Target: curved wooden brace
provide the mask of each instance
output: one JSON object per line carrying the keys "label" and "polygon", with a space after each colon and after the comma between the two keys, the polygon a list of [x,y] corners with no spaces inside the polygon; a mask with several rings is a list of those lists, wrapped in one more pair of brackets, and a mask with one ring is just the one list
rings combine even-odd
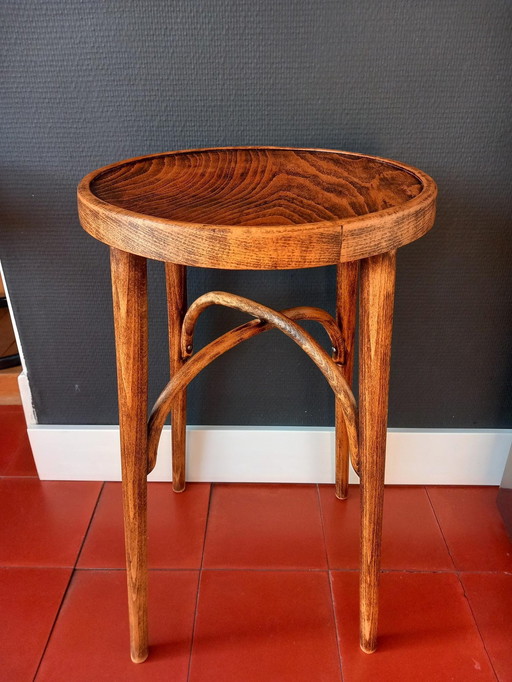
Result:
{"label": "curved wooden brace", "polygon": [[[334,317],[321,308],[301,306],[282,310],[280,314],[293,320],[305,320],[318,322],[323,326],[329,337],[332,348],[332,360],[338,364],[345,364],[345,345],[343,335]],[[198,299],[190,306],[183,320],[181,336],[181,352],[184,359],[191,357],[193,350],[193,336],[199,316],[206,308],[217,304],[215,297],[218,292],[209,292]],[[242,312],[250,312],[245,307]]]}
{"label": "curved wooden brace", "polygon": [[355,470],[359,470],[358,454],[357,411],[354,397],[342,373],[341,369],[315,340],[293,320],[265,306],[236,295],[222,292],[211,292],[195,301],[199,308],[205,300],[210,305],[217,304],[248,312],[258,318],[226,333],[203,348],[187,361],[166,386],[155,403],[148,422],[148,473],[154,468],[156,461],[157,447],[165,420],[171,409],[174,398],[197,374],[215,359],[239,343],[271,327],[276,327],[296,342],[314,362],[323,374],[339,399],[344,419],[352,464]]}

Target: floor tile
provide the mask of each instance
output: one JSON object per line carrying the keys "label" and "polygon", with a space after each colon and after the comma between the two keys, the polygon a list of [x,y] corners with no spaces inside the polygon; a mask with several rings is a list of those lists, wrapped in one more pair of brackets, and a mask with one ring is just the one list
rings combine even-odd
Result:
{"label": "floor tile", "polygon": [[101,488],[101,482],[88,482],[40,481],[34,478],[2,478],[0,482],[0,565],[27,566],[73,566],[85,534]]}
{"label": "floor tile", "polygon": [[216,484],[212,491],[203,566],[213,568],[225,567],[232,568],[326,568],[326,560],[317,490],[315,485],[292,485]]}
{"label": "floor tile", "polygon": [[[148,488],[148,557],[150,568],[200,568],[210,492],[210,484],[188,484],[185,491],[179,494],[173,492],[171,483],[149,483]],[[96,511],[79,559],[78,567],[107,568],[124,568],[125,562],[121,483],[106,483],[100,497]]]}
{"label": "floor tile", "polygon": [[149,626],[150,648],[149,659],[138,665],[131,662],[129,651],[129,637],[126,590],[126,576],[124,571],[77,570],[74,575],[39,671],[36,682],[53,682],[62,680],[68,682],[90,682],[94,680],[124,682],[139,680],[185,682],[187,677],[198,576],[198,571],[151,571],[149,581]]}
{"label": "floor tile", "polygon": [[27,434],[25,418],[21,406],[0,406],[0,432],[1,436],[0,447],[0,476],[37,476],[37,471],[34,462],[30,445]]}
{"label": "floor tile", "polygon": [[[382,550],[382,567],[390,569],[443,570],[453,570],[453,565],[427,494],[424,487],[387,486],[385,490]],[[319,486],[329,564],[331,568],[340,568],[357,569],[359,565],[360,527],[359,511],[360,505],[358,486],[350,486],[348,498],[342,501],[335,497],[333,486]]]}
{"label": "floor tile", "polygon": [[457,568],[461,570],[512,571],[512,543],[507,536],[504,524],[496,505],[497,487],[427,487],[428,493],[431,499],[443,533]]}
{"label": "floor tile", "polygon": [[335,682],[341,679],[330,593],[327,574],[323,571],[232,571],[207,570],[202,572],[189,682],[271,682]]}
{"label": "floor tile", "polygon": [[32,681],[48,639],[71,573],[71,569],[55,568],[0,568],[0,655],[1,679],[8,681],[25,682]]}
{"label": "floor tile", "polygon": [[474,573],[472,574],[462,574],[461,578],[474,614],[476,621],[492,663],[500,682],[510,682],[512,678],[512,575],[504,573]]}
{"label": "floor tile", "polygon": [[331,576],[343,667],[344,682],[367,680],[398,682],[404,681],[425,682],[448,680],[455,682],[495,681],[495,677],[468,604],[457,576],[452,573],[386,573],[382,574],[379,625],[379,643],[377,651],[369,656],[359,649],[358,618],[358,574],[354,572],[342,572],[332,571]]}

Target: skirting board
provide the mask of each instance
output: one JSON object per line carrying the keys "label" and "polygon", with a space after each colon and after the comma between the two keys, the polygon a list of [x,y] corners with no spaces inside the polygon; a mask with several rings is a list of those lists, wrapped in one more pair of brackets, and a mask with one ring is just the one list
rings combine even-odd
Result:
{"label": "skirting board", "polygon": [[[311,428],[279,427],[269,428],[239,427],[188,427],[187,442],[187,481],[328,483],[334,481],[334,432],[332,428]],[[479,485],[499,485],[512,441],[512,430],[463,430],[389,429],[386,471],[386,484]],[[117,426],[77,426],[29,425],[28,432],[40,478],[44,480],[120,480],[119,433]],[[162,435],[156,467],[149,477],[151,481],[171,481],[170,428],[166,427]],[[357,476],[351,470],[351,482],[358,482]]]}

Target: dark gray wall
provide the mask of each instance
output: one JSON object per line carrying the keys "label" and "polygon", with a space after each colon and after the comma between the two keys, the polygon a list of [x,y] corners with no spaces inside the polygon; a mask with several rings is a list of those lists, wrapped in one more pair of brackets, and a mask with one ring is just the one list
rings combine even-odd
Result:
{"label": "dark gray wall", "polygon": [[[511,6],[510,2],[471,0],[410,2],[269,0],[169,1],[15,0],[2,3],[0,47],[3,61],[1,158],[2,184],[1,258],[12,297],[39,419],[43,423],[114,423],[117,417],[107,249],[82,232],[76,216],[75,185],[85,173],[104,164],[135,155],[189,147],[238,144],[264,144],[329,147],[389,156],[421,168],[435,177],[440,189],[437,225],[427,237],[400,251],[390,404],[390,425],[406,427],[501,427],[511,423],[511,189],[510,138]],[[199,377],[190,389],[190,423],[321,425],[333,423],[332,396],[323,379],[291,341],[272,332],[230,352]],[[190,298],[212,288],[237,292],[278,308],[301,304],[333,308],[334,269],[326,268],[279,273],[190,270]],[[153,398],[167,379],[163,266],[151,265],[151,387]],[[212,309],[200,324],[203,343],[240,318]]]}

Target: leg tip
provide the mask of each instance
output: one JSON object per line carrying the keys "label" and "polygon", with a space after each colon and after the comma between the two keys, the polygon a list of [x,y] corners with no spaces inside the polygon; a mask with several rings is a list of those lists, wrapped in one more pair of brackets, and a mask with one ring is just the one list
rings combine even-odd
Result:
{"label": "leg tip", "polygon": [[185,491],[186,487],[187,486],[183,483],[182,485],[174,485],[173,483],[173,492],[177,493],[181,493]]}
{"label": "leg tip", "polygon": [[375,652],[377,648],[376,642],[375,644],[368,644],[364,642],[360,641],[360,647],[363,652],[367,654],[371,654]]}
{"label": "leg tip", "polygon": [[348,490],[347,486],[345,486],[335,485],[335,494],[336,498],[340,500],[344,500],[347,499],[348,495]]}
{"label": "leg tip", "polygon": [[147,649],[143,652],[131,652],[131,659],[133,663],[138,664],[143,663],[148,657],[148,651]]}

